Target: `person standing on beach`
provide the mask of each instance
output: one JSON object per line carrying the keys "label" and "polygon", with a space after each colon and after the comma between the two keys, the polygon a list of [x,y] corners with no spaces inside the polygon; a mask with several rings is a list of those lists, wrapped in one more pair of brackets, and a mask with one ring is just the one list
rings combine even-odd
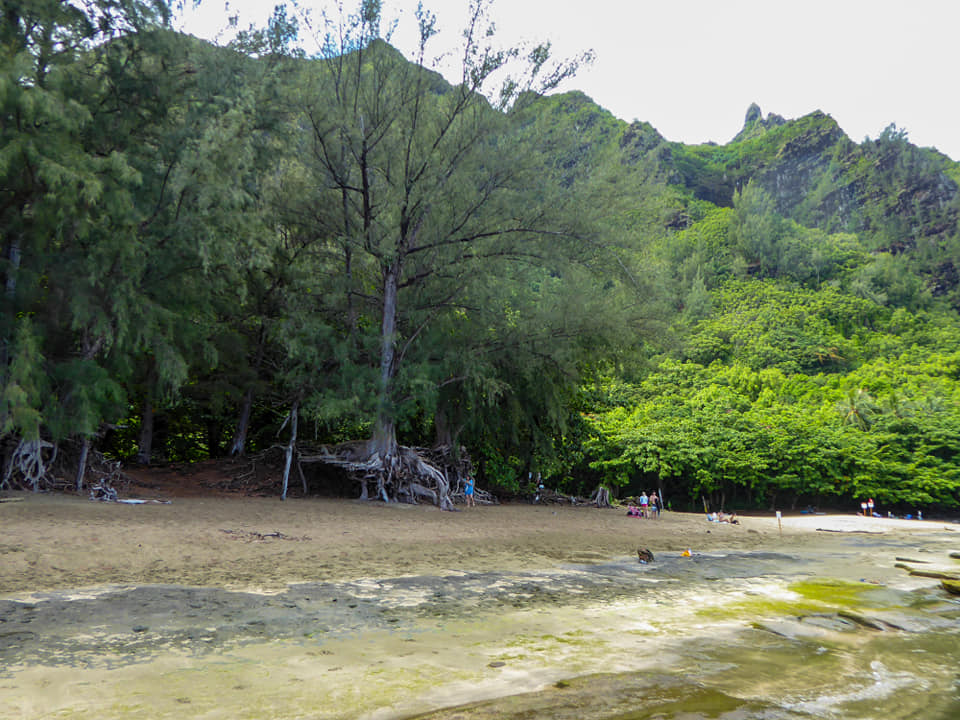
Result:
{"label": "person standing on beach", "polygon": [[465,479],[465,485],[464,489],[466,504],[469,508],[475,506],[474,494],[475,480],[472,476],[467,476]]}
{"label": "person standing on beach", "polygon": [[660,499],[655,491],[650,494],[649,499],[649,503],[650,515],[655,518],[659,518],[660,512]]}
{"label": "person standing on beach", "polygon": [[649,499],[645,491],[642,491],[641,495],[639,499],[641,516],[645,518],[648,517],[648,509]]}

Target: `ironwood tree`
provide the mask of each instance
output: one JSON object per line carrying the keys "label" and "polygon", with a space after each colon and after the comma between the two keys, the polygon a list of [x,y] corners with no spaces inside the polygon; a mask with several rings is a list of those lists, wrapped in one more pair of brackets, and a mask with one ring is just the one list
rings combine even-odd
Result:
{"label": "ironwood tree", "polygon": [[[289,356],[304,358],[295,382],[316,392],[306,403],[323,415],[353,397],[356,411],[369,417],[369,439],[330,450],[326,460],[344,465],[362,478],[362,494],[367,495],[367,480],[375,481],[375,493],[385,500],[426,495],[449,507],[451,478],[421,454],[398,443],[398,424],[420,417],[433,421],[454,455],[458,450],[449,429],[453,405],[442,389],[486,381],[488,394],[503,392],[504,382],[491,375],[491,348],[504,349],[505,331],[496,339],[489,334],[494,324],[505,330],[513,299],[532,309],[531,287],[537,302],[569,292],[576,273],[559,274],[559,266],[582,252],[562,194],[545,166],[533,162],[532,146],[509,129],[507,111],[530,90],[547,91],[574,72],[581,59],[554,63],[547,47],[496,49],[486,1],[473,3],[460,50],[460,82],[452,86],[430,68],[429,47],[437,29],[435,16],[421,8],[418,12],[419,46],[414,58],[408,59],[381,38],[379,2],[363,2],[355,14],[327,25],[321,58],[306,65],[296,93],[304,132],[278,194],[286,231],[315,263],[314,287],[294,314]],[[554,326],[539,329],[525,339],[568,336],[569,327],[557,333],[562,316],[553,317]],[[323,403],[324,392],[334,384],[340,403]],[[497,287],[499,298],[491,303],[483,288]],[[305,346],[302,338],[312,332],[319,345]],[[551,341],[545,355],[560,347]]]}

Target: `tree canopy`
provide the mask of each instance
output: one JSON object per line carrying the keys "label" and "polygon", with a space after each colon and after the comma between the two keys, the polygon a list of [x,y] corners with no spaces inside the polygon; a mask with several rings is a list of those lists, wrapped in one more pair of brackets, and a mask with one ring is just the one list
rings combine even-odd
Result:
{"label": "tree canopy", "polygon": [[[790,121],[752,111],[742,133],[725,146],[669,143],[647,123],[620,121],[581,93],[554,90],[590,58],[553,59],[548,45],[500,48],[484,1],[474,2],[458,53],[461,73],[450,83],[432,61],[437,19],[427,8],[416,13],[419,45],[406,55],[392,45],[378,2],[365,2],[317,26],[300,25],[296,11],[279,6],[266,28],[249,28],[223,48],[171,31],[168,2],[7,3],[0,32],[0,272],[4,302],[0,311],[0,487],[84,487],[89,456],[147,463],[285,450],[284,494],[292,467],[300,469],[305,491],[339,468],[347,472],[349,492],[390,501],[428,498],[449,509],[468,473],[493,492],[520,493],[535,472],[561,492],[590,494],[599,484],[625,495],[658,486],[674,504],[836,504],[870,496],[892,506],[955,507],[960,501],[957,375],[959,167],[934,151],[918,149],[893,125],[876,140],[856,145],[823,112]],[[297,48],[302,28],[318,34],[313,57]]]}

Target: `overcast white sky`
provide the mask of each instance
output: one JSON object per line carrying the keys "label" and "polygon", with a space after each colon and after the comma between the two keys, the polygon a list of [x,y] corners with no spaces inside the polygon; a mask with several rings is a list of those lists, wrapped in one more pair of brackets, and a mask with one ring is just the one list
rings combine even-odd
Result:
{"label": "overcast white sky", "polygon": [[[906,130],[912,143],[935,148],[960,161],[960,61],[960,1],[950,0],[496,0],[494,8],[498,31],[505,40],[552,41],[556,55],[567,56],[594,49],[597,59],[564,88],[581,90],[622,120],[647,120],[670,141],[727,143],[741,128],[748,105],[756,101],[763,111],[794,119],[818,109],[832,116],[855,142],[878,135],[890,122]],[[224,0],[204,0],[199,10],[182,17],[177,26],[189,33],[212,39],[229,14],[239,14],[241,26],[264,23],[277,2],[260,0],[232,0],[226,13]],[[436,12],[441,30],[455,40],[462,25],[467,0],[424,0],[424,6]],[[391,17],[400,13],[409,27],[417,0],[383,0],[384,15]],[[300,0],[307,7],[336,6],[335,0]],[[409,52],[399,32],[393,44]]]}

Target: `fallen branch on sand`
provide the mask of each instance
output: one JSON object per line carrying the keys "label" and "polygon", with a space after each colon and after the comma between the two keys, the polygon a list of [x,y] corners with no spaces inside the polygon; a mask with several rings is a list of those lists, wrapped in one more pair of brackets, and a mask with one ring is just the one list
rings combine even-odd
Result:
{"label": "fallen branch on sand", "polygon": [[260,533],[255,531],[251,531],[231,529],[221,529],[221,532],[235,537],[249,541],[262,541],[270,539],[277,539],[291,541],[308,541],[312,538],[306,536],[300,537],[289,536],[277,531],[270,533]]}
{"label": "fallen branch on sand", "polygon": [[816,530],[820,532],[844,533],[849,534],[883,534],[883,531],[854,530],[849,530],[826,528],[817,528]]}
{"label": "fallen branch on sand", "polygon": [[149,499],[119,499],[117,490],[105,481],[101,481],[91,486],[89,496],[90,501],[112,502],[122,504],[134,505],[149,504],[171,504],[171,500]]}

